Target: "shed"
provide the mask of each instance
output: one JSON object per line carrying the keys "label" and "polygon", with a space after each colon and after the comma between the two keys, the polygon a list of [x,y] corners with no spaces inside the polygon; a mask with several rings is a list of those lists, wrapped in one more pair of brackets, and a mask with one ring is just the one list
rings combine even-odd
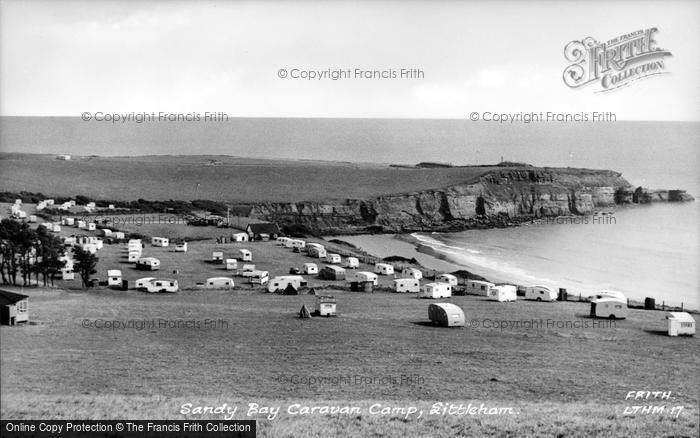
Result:
{"label": "shed", "polygon": [[246,231],[249,236],[250,240],[264,240],[275,239],[279,236],[280,232],[278,225],[274,223],[258,223],[254,224],[249,224],[246,229]]}
{"label": "shed", "polygon": [[517,299],[517,290],[516,286],[512,285],[501,285],[497,286],[493,286],[490,291],[489,299],[501,302],[516,301]]}
{"label": "shed", "polygon": [[250,250],[246,249],[240,249],[239,252],[239,256],[240,260],[245,261],[252,261],[252,254]]}
{"label": "shed", "polygon": [[434,303],[429,305],[428,310],[429,318],[432,323],[445,327],[461,327],[465,326],[466,321],[464,313],[462,309],[456,305],[449,303]]}
{"label": "shed", "polygon": [[121,287],[122,285],[122,274],[121,270],[112,269],[107,271],[108,282],[108,286],[117,286]]}
{"label": "shed", "polygon": [[393,275],[394,273],[394,269],[392,265],[391,264],[381,263],[377,263],[375,266],[374,272],[381,275]]}
{"label": "shed", "polygon": [[419,269],[411,267],[404,267],[401,272],[401,276],[405,278],[409,278],[419,280],[423,278],[422,272]]}
{"label": "shed", "polygon": [[28,296],[4,290],[0,290],[0,324],[13,326],[20,323],[27,323],[29,319],[28,316]]}
{"label": "shed", "polygon": [[319,278],[327,280],[344,280],[346,273],[344,268],[338,266],[332,265],[326,265],[319,271]]}
{"label": "shed", "polygon": [[457,286],[458,284],[458,280],[456,276],[451,274],[444,273],[436,276],[434,281],[439,282],[446,283],[452,286]]}
{"label": "shed", "polygon": [[337,313],[336,300],[333,296],[317,296],[316,301],[316,305],[315,314],[319,316],[325,316],[327,317],[332,316],[336,316]]}
{"label": "shed", "polygon": [[669,312],[667,316],[668,324],[668,336],[676,336],[683,335],[694,336],[696,327],[694,318],[688,312]]}
{"label": "shed", "polygon": [[249,240],[249,235],[245,233],[235,233],[231,235],[231,241],[234,242],[248,242]]}
{"label": "shed", "polygon": [[621,300],[617,298],[607,297],[591,301],[590,314],[591,317],[615,319],[623,319],[627,317],[629,312],[626,300]]}
{"label": "shed", "polygon": [[395,292],[404,293],[408,292],[411,293],[416,293],[420,292],[420,280],[412,278],[400,278],[394,280],[394,288]]}
{"label": "shed", "polygon": [[422,290],[419,295],[420,298],[442,298],[451,297],[452,293],[452,286],[447,283],[429,283],[424,285]]}

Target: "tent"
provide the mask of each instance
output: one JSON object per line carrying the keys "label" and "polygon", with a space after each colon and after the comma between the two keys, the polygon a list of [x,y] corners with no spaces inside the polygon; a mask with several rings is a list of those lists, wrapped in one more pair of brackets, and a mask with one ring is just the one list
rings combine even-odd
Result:
{"label": "tent", "polygon": [[288,284],[285,289],[280,291],[277,292],[283,295],[298,295],[298,291],[292,284]]}
{"label": "tent", "polygon": [[305,319],[311,317],[311,315],[308,309],[305,304],[303,304],[299,312],[299,318]]}

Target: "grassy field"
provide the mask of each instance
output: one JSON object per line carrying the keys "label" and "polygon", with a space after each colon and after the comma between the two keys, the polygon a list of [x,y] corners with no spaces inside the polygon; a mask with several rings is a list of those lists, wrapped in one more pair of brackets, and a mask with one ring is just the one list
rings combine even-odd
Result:
{"label": "grassy field", "polygon": [[[428,301],[409,295],[385,293],[366,294],[332,290],[338,301],[338,318],[295,318],[302,302],[313,308],[313,296],[282,296],[252,292],[184,291],[176,294],[154,295],[137,292],[28,289],[32,325],[0,328],[2,351],[2,418],[199,418],[207,416],[179,414],[182,403],[213,407],[225,403],[240,407],[236,418],[245,418],[248,402],[281,406],[281,413],[272,421],[260,418],[261,436],[521,436],[526,435],[607,436],[696,436],[698,422],[698,393],[694,383],[698,367],[698,338],[671,338],[661,335],[665,325],[664,312],[632,310],[629,319],[587,328],[557,327],[567,321],[592,324],[586,305],[577,303],[493,302],[473,295],[448,299],[463,308],[468,319],[479,322],[463,329],[444,329],[426,325]],[[439,401],[513,408],[513,414],[464,416],[428,415],[431,404]],[[309,405],[360,405],[360,415],[289,415],[286,407],[297,403]],[[422,419],[375,415],[367,411],[372,404],[425,409]],[[625,401],[627,392],[641,390],[672,392],[669,401]],[[95,328],[96,321],[155,321],[157,326],[120,329]],[[624,415],[625,406],[666,405],[664,415]],[[496,321],[543,320],[543,327],[494,328]],[[174,321],[200,321],[200,327],[167,327]],[[671,406],[685,406],[680,416],[670,415]],[[308,382],[312,378],[336,378],[336,381]],[[205,319],[220,324],[205,330]],[[400,382],[401,376],[414,376],[413,382]],[[338,376],[348,376],[349,381],[337,381]],[[160,319],[169,321],[161,328]]]}
{"label": "grassy field", "polygon": [[485,167],[422,169],[394,168],[387,165],[312,161],[270,160],[216,156],[76,157],[70,161],[60,161],[49,155],[0,154],[0,191],[18,191],[41,192],[48,196],[65,196],[86,195],[98,199],[121,200],[133,200],[141,198],[149,200],[182,200],[205,199],[226,202],[257,202],[270,201],[293,202],[340,198],[361,199],[373,196],[437,188],[475,180],[491,168]]}

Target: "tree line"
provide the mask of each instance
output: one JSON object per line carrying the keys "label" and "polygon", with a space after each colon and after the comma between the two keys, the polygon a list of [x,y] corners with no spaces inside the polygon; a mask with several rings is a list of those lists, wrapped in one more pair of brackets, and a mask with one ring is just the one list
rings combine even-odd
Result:
{"label": "tree line", "polygon": [[[20,285],[25,286],[32,284],[32,278],[38,285],[41,281],[44,286],[53,285],[56,278],[65,266],[66,262],[63,258],[66,254],[66,248],[62,240],[44,227],[33,229],[25,222],[21,222],[11,219],[3,219],[0,223],[0,276],[3,284],[16,286]],[[96,273],[97,257],[79,247],[73,247],[74,271],[80,275],[84,287],[88,287],[90,275]]]}

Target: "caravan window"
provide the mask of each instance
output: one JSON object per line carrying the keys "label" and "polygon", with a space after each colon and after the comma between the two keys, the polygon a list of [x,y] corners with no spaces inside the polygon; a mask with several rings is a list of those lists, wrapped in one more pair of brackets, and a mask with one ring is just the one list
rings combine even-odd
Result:
{"label": "caravan window", "polygon": [[481,285],[480,288],[481,290],[485,290],[485,286],[483,285]]}

